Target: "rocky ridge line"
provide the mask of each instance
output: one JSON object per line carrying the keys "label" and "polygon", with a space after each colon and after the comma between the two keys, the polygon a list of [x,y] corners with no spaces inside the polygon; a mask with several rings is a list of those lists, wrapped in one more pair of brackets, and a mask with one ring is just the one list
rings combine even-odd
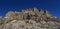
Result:
{"label": "rocky ridge line", "polygon": [[0,23],[1,25],[0,24],[0,29],[59,29],[60,27],[60,20],[57,18],[53,16],[52,15],[51,13],[46,10],[47,11],[41,10],[40,11],[36,8],[31,9],[23,10],[21,11],[23,12],[15,12],[11,11],[6,14],[6,18],[1,18],[1,19],[3,23]]}

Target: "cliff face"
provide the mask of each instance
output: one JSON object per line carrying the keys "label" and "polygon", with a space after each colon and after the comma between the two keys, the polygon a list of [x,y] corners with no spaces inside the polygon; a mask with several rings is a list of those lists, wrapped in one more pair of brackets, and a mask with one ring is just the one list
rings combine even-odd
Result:
{"label": "cliff face", "polygon": [[36,9],[38,8],[35,8],[31,9],[23,10],[20,12],[13,12],[11,11],[6,14],[6,18],[0,20],[3,20],[5,22],[1,23],[0,22],[1,26],[0,24],[0,29],[60,29],[60,20],[55,17],[51,15],[51,13],[46,10],[47,11],[41,10]]}

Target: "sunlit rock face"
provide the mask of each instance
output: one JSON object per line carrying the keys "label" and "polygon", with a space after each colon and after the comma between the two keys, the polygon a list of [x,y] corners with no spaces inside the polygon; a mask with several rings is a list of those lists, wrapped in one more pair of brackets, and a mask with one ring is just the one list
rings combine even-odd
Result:
{"label": "sunlit rock face", "polygon": [[[60,20],[53,16],[52,15],[51,13],[46,10],[47,11],[41,10],[43,9],[39,10],[37,8],[33,8],[33,9],[22,10],[21,12],[15,12],[11,11],[6,14],[6,18],[2,19],[5,21],[2,23],[0,23],[1,25],[0,24],[0,29],[60,29]],[[1,22],[2,22],[2,21],[1,20]]]}
{"label": "sunlit rock face", "polygon": [[25,20],[20,20],[18,21],[12,22],[12,21],[9,23],[5,24],[3,28],[6,29],[55,29],[59,28],[60,23],[56,22],[47,21],[49,22],[42,21],[37,23],[37,22],[33,20],[29,20],[27,23]]}

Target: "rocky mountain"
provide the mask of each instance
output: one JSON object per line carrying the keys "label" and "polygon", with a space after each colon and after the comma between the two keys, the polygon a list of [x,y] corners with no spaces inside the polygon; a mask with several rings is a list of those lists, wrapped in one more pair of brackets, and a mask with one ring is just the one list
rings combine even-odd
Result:
{"label": "rocky mountain", "polygon": [[60,29],[60,19],[52,15],[49,11],[45,10],[46,11],[42,10],[38,10],[37,8],[32,8],[34,9],[29,9],[23,10],[20,12],[15,12],[11,11],[6,14],[5,18],[0,18],[0,29]]}

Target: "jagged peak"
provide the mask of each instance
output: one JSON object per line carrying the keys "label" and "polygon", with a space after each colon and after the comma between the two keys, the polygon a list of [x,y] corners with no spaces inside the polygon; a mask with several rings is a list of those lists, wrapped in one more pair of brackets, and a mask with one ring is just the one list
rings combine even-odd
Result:
{"label": "jagged peak", "polygon": [[50,14],[51,13],[47,10],[46,9],[46,14]]}
{"label": "jagged peak", "polygon": [[[1,20],[0,20],[0,29],[57,29],[57,28],[59,29],[60,28],[60,20],[57,19],[57,17],[54,16],[55,18],[52,17],[50,14],[50,12],[46,10],[46,11],[42,10],[42,9],[39,11],[39,9],[36,8],[33,8],[33,9],[26,9],[26,10],[22,10],[22,12],[16,12],[16,11],[14,12],[13,11],[10,11],[6,14],[5,18],[0,18]],[[24,14],[26,12],[26,14]],[[29,13],[31,13],[29,14]],[[7,16],[9,16],[7,17]],[[8,17],[10,17],[8,18]],[[49,17],[49,18],[48,18]],[[2,22],[2,23],[1,23]]]}
{"label": "jagged peak", "polygon": [[33,8],[33,11],[38,11],[38,9],[37,8]]}
{"label": "jagged peak", "polygon": [[43,13],[44,13],[44,10],[41,9],[40,12]]}
{"label": "jagged peak", "polygon": [[31,14],[35,14],[39,15],[39,16],[44,14],[44,15],[48,17],[52,17],[51,13],[47,10],[45,11],[42,9],[41,8],[39,12],[39,9],[35,8],[32,9],[28,8],[30,9],[22,10],[22,12],[17,12],[9,11],[6,15],[6,17],[14,16],[15,14],[19,14],[16,16],[22,15],[20,16],[27,15],[27,13]]}

